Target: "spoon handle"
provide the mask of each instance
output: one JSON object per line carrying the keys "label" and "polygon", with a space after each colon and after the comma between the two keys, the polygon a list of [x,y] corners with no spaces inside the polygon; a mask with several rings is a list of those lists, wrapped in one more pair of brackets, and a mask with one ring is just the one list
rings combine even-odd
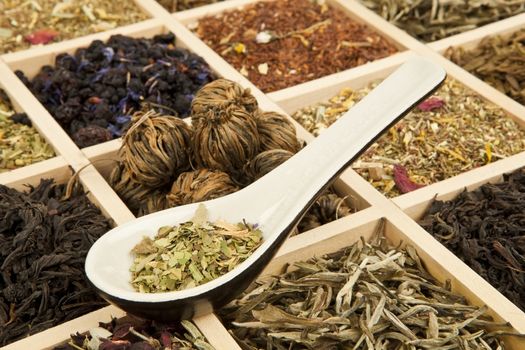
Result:
{"label": "spoon handle", "polygon": [[[440,67],[425,59],[417,57],[404,64],[393,73],[319,136],[285,163],[252,185],[259,188],[267,188],[266,199],[261,201],[261,205],[267,205],[266,215],[271,216],[271,220],[262,220],[263,222],[286,223],[297,223],[320,192],[363,152],[385,131],[413,108],[417,104],[437,89],[446,77],[446,72]],[[267,227],[271,233],[284,228],[277,227]]]}

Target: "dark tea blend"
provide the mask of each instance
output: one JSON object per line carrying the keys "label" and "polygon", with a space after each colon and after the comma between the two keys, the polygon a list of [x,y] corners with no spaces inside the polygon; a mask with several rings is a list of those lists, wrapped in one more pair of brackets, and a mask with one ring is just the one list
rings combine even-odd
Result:
{"label": "dark tea blend", "polygon": [[0,173],[4,172],[38,162],[53,157],[55,154],[52,148],[38,132],[32,125],[30,120],[25,113],[16,113],[14,110],[9,98],[5,92],[0,89]]}
{"label": "dark tea blend", "polygon": [[445,56],[454,62],[505,94],[522,104],[525,104],[525,71],[523,68],[523,62],[525,59],[525,28],[505,37],[499,36],[494,36],[486,37],[479,42],[477,46],[471,49],[467,50],[461,47],[449,47],[445,53]]}
{"label": "dark tea blend", "polygon": [[248,258],[262,243],[262,232],[254,225],[244,222],[234,224],[223,221],[210,222],[204,205],[200,204],[194,216],[190,221],[184,222],[179,225],[161,227],[153,239],[146,237],[132,249],[134,260],[130,270],[132,274],[131,283],[136,290],[142,293],[164,292],[187,289],[203,284],[217,278],[233,269],[239,264]]}
{"label": "dark tea blend", "polygon": [[156,0],[161,5],[167,10],[171,12],[181,11],[190,9],[202,6],[219,2],[223,1],[225,0]]}
{"label": "dark tea blend", "polygon": [[264,92],[271,92],[295,85],[347,69],[393,54],[397,51],[395,46],[366,26],[353,21],[341,10],[329,6],[325,1],[293,0],[281,0],[277,1],[261,1],[248,5],[243,8],[200,19],[195,31],[198,36]]}
{"label": "dark tea blend", "polygon": [[418,223],[426,230],[522,310],[525,312],[525,168],[504,176],[504,182],[497,184],[486,184],[471,192],[464,192],[454,199],[449,201],[434,201]]}
{"label": "dark tea blend", "polygon": [[495,332],[491,333],[484,328],[490,326],[508,332],[510,327],[493,323],[487,313],[487,308],[468,305],[465,298],[451,291],[449,282],[443,285],[432,278],[423,266],[414,248],[410,246],[403,248],[391,246],[384,237],[368,243],[361,241],[337,252],[305,261],[294,262],[287,272],[255,283],[250,290],[220,310],[219,315],[242,349],[385,349],[503,349],[504,345]]}
{"label": "dark tea blend", "polygon": [[71,335],[70,339],[67,343],[54,347],[54,350],[165,350],[171,349],[190,350],[213,350],[215,349],[206,339],[195,325],[190,321],[184,320],[179,323],[167,324],[160,324],[156,322],[136,319],[131,316],[127,316],[121,319],[114,319],[110,322],[106,323],[99,322],[99,327],[95,327],[85,334],[76,333]]}
{"label": "dark tea blend", "polygon": [[[487,101],[455,80],[447,79],[443,86],[431,97],[424,101],[374,143],[352,166],[357,172],[388,197],[393,197],[462,173],[466,171],[498,160],[525,150],[525,131],[499,107]],[[317,135],[343,115],[346,111],[370,92],[378,83],[373,83],[359,90],[345,89],[328,101],[304,108],[295,112],[292,116],[310,132]]]}
{"label": "dark tea blend", "polygon": [[133,0],[121,0],[117,2],[101,0],[34,0],[30,1],[20,0],[1,0],[0,5],[0,49],[0,54],[26,49],[34,45],[46,44],[83,36],[93,33],[113,29],[117,27],[138,22],[147,18],[147,15],[143,13]]}
{"label": "dark tea blend", "polygon": [[152,39],[127,37],[120,35],[111,36],[106,43],[96,39],[86,48],[78,49],[74,55],[60,53],[56,58],[54,66],[44,66],[32,80],[27,79],[23,72],[16,71],[17,75],[47,109],[72,138],[79,147],[86,147],[120,137],[130,122],[132,113],[148,102],[163,106],[166,112],[179,117],[187,117],[193,96],[198,89],[215,78],[208,65],[202,58],[186,50],[175,46],[176,39],[172,33],[155,35]]}
{"label": "dark tea blend", "polygon": [[[217,198],[234,192],[252,183],[284,162],[303,147],[303,142],[297,139],[295,127],[286,115],[259,110],[257,101],[249,91],[236,83],[225,79],[219,79],[206,85],[196,93],[191,106],[191,126],[177,118],[151,110],[140,110],[132,116],[130,127],[123,137],[123,142],[119,153],[121,160],[114,168],[107,180],[131,210],[139,216],[163,209]],[[352,211],[343,198],[325,192],[305,217],[299,228],[304,231],[347,215]]]}
{"label": "dark tea blend", "polygon": [[358,0],[367,7],[380,15],[385,19],[404,30],[411,35],[425,42],[435,41],[450,36],[474,29],[489,23],[496,22],[502,19],[516,15],[525,11],[525,0],[507,0],[499,1],[471,0],[467,1],[461,0],[444,1],[422,0]]}
{"label": "dark tea blend", "polygon": [[97,309],[106,304],[89,286],[84,271],[84,260],[89,249],[94,242],[111,228],[111,224],[89,200],[79,184],[69,188],[65,185],[58,185],[49,180],[42,180],[38,186],[29,188],[27,192],[20,192],[0,184],[0,346],[39,332]]}

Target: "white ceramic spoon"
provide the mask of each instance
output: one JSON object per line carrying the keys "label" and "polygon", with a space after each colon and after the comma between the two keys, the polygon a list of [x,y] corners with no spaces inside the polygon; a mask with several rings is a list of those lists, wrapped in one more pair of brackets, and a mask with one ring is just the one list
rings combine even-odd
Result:
{"label": "white ceramic spoon", "polygon": [[130,313],[142,317],[164,321],[192,318],[210,312],[237,297],[261,272],[319,194],[381,134],[432,92],[444,81],[446,74],[443,69],[422,58],[414,58],[400,67],[334,124],[294,156],[265,176],[240,191],[221,198],[205,202],[211,222],[221,219],[234,223],[244,220],[250,223],[258,223],[263,233],[264,240],[261,246],[246,260],[228,273],[212,281],[196,287],[180,291],[148,294],[136,292],[130,284],[131,275],[129,269],[132,263],[131,249],[145,236],[153,237],[161,226],[178,224],[192,218],[199,204],[192,204],[165,210],[139,218],[113,229],[97,240],[88,253],[85,265],[87,276],[95,289],[108,301]]}

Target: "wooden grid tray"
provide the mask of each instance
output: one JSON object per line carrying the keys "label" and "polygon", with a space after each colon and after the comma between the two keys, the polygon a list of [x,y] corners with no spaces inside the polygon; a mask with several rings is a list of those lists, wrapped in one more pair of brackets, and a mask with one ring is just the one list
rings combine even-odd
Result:
{"label": "wooden grid tray", "polygon": [[[446,69],[449,75],[490,101],[498,105],[525,128],[525,107],[499,92],[440,55],[450,45],[470,47],[487,35],[506,34],[525,25],[525,14],[516,16],[458,35],[425,45],[383,19],[354,0],[329,0],[330,4],[343,10],[353,19],[367,24],[394,43],[401,52],[384,59],[269,94],[263,93],[193,34],[187,27],[203,16],[219,13],[225,10],[241,7],[258,0],[231,0],[177,13],[171,14],[153,0],[134,0],[151,18],[142,22],[58,43],[0,56],[0,86],[10,97],[17,111],[25,111],[37,129],[52,146],[58,156],[48,160],[0,174],[0,183],[20,190],[27,184],[36,185],[42,177],[51,177],[60,183],[66,182],[74,173],[79,171],[79,179],[93,202],[118,225],[133,219],[133,215],[105,180],[121,143],[120,139],[85,148],[80,150],[49,113],[14,74],[14,70],[21,69],[30,77],[36,74],[42,65],[52,63],[58,53],[72,52],[96,39],[105,40],[116,33],[137,37],[148,37],[169,31],[176,35],[178,46],[187,48],[204,58],[219,76],[233,80],[252,91],[262,109],[290,113],[301,107],[329,98],[344,87],[360,87],[370,81],[386,76],[413,54],[422,55],[436,62]],[[374,229],[381,218],[386,218],[386,236],[394,243],[412,244],[417,250],[430,273],[440,281],[451,280],[453,290],[462,294],[473,304],[489,306],[490,314],[498,321],[509,322],[519,333],[525,333],[525,314],[437,241],[414,221],[420,217],[433,198],[450,199],[466,188],[472,190],[488,182],[500,182],[503,174],[525,166],[525,152],[518,154],[389,200],[351,169],[346,170],[334,184],[339,195],[348,195],[360,211],[351,215],[289,239],[262,275],[267,275],[278,272],[284,264],[337,250],[356,241],[361,237],[370,238]],[[113,306],[108,306],[99,310],[0,348],[4,350],[49,349],[67,339],[71,333],[83,332],[113,317],[123,317],[123,311]],[[216,315],[212,314],[193,320],[216,349],[240,349]],[[509,349],[525,349],[525,340],[508,338]],[[314,138],[295,121],[298,136],[309,143]]]}

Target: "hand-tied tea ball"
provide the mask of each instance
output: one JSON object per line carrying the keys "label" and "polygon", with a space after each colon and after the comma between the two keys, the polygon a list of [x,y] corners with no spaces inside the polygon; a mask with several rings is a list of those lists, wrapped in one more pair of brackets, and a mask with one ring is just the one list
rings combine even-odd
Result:
{"label": "hand-tied tea ball", "polygon": [[260,140],[256,122],[253,113],[257,105],[256,100],[249,94],[249,90],[244,90],[237,84],[231,81],[221,79],[212,84],[208,84],[198,91],[193,101],[191,118],[194,131],[192,142],[196,167],[198,167],[224,171],[232,175],[238,175],[243,166],[259,152]]}
{"label": "hand-tied tea ball", "polygon": [[282,149],[272,149],[260,153],[253,159],[249,162],[245,168],[245,173],[250,182],[252,182],[262,177],[292,157],[294,153],[290,151]]}
{"label": "hand-tied tea ball", "polygon": [[189,147],[192,134],[192,129],[183,121],[173,116],[161,115],[152,110],[146,112],[140,111],[133,115],[130,128],[123,137],[123,145],[120,150],[120,155],[133,181],[138,182],[148,187],[156,188],[169,183],[181,172],[188,169],[190,165],[189,156]]}
{"label": "hand-tied tea ball", "polygon": [[301,148],[301,144],[297,138],[295,128],[291,121],[286,116],[276,112],[266,112],[259,109],[254,115],[256,120],[257,128],[261,141],[261,151],[280,149],[287,150],[293,153],[298,152]]}
{"label": "hand-tied tea ball", "polygon": [[325,192],[319,197],[299,223],[297,228],[301,233],[323,225],[330,222],[349,215],[352,211],[345,201],[345,197],[344,199],[333,193]]}
{"label": "hand-tied tea ball", "polygon": [[168,204],[171,207],[209,200],[221,197],[239,190],[227,173],[205,169],[198,170],[182,173],[173,184],[170,193],[166,196]]}

